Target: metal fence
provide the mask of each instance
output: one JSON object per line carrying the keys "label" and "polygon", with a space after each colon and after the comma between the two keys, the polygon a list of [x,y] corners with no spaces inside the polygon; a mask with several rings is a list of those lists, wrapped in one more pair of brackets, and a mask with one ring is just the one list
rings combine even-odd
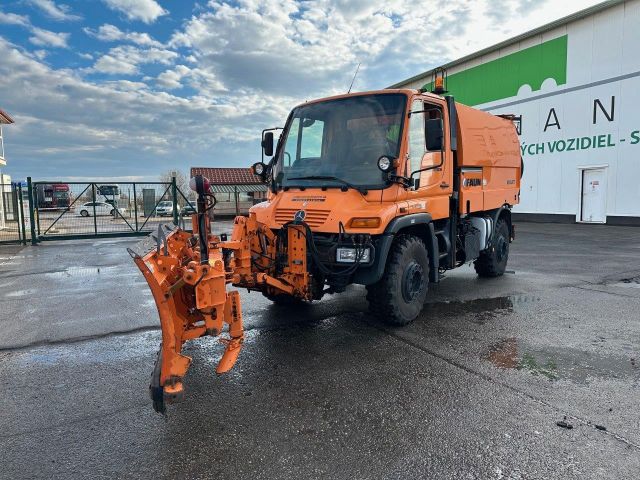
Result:
{"label": "metal fence", "polygon": [[27,240],[27,235],[24,202],[23,194],[25,193],[19,184],[0,184],[0,244],[11,243],[17,243],[26,244]]}
{"label": "metal fence", "polygon": [[141,183],[137,182],[113,183],[50,181],[42,181],[32,182],[29,177],[27,199],[32,243],[49,240],[56,240],[92,237],[109,237],[146,234],[157,229],[158,225],[169,222],[178,224],[181,216],[191,215],[195,208],[195,202],[177,187],[175,179],[171,182]]}

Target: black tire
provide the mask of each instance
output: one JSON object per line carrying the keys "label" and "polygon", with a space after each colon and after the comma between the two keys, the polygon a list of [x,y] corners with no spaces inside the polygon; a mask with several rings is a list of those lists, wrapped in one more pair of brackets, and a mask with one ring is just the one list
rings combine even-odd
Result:
{"label": "black tire", "polygon": [[111,209],[110,214],[110,216],[114,216],[115,218],[115,211],[116,213],[115,209]]}
{"label": "black tire", "polygon": [[408,235],[399,235],[392,244],[383,276],[380,281],[372,285],[367,286],[367,296],[370,312],[384,322],[396,326],[402,326],[411,323],[422,311],[428,290],[429,274],[429,260],[427,250],[423,242],[419,237]]}
{"label": "black tire", "polygon": [[89,212],[86,210],[82,210],[81,209],[80,214],[83,217],[87,217],[89,216]]}
{"label": "black tire", "polygon": [[482,252],[479,257],[475,260],[474,265],[475,271],[479,276],[488,278],[501,276],[505,272],[508,260],[509,250],[509,228],[507,222],[501,217],[496,225],[493,244],[490,248]]}

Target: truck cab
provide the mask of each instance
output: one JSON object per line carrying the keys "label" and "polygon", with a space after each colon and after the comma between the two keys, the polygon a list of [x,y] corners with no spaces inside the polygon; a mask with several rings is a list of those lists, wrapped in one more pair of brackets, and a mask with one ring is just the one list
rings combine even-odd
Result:
{"label": "truck cab", "polygon": [[268,201],[254,206],[250,213],[275,232],[292,222],[305,222],[313,238],[312,276],[316,279],[316,299],[326,292],[340,292],[351,282],[366,285],[373,312],[379,313],[395,324],[404,324],[416,317],[424,303],[429,282],[438,283],[444,271],[472,262],[480,276],[499,276],[504,272],[514,231],[510,211],[519,200],[521,161],[517,133],[511,121],[456,103],[454,99],[417,90],[398,89],[343,95],[304,103],[292,109],[274,153],[272,132],[263,132],[264,153],[273,158],[267,163],[259,162],[252,168],[269,186]]}

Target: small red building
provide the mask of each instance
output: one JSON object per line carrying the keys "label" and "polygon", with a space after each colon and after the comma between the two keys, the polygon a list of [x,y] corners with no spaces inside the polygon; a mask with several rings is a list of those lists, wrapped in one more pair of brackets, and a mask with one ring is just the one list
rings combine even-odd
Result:
{"label": "small red building", "polygon": [[190,173],[192,177],[196,175],[201,175],[207,178],[212,186],[212,190],[216,197],[217,203],[214,212],[218,215],[235,215],[246,214],[251,206],[266,199],[267,187],[258,176],[254,175],[250,168],[223,168],[201,167],[192,167]]}

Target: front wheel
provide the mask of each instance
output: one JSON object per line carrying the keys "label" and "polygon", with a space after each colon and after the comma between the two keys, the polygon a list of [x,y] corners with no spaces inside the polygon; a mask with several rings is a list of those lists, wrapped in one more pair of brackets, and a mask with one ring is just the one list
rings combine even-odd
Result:
{"label": "front wheel", "polygon": [[428,290],[429,268],[428,252],[422,240],[418,237],[410,235],[400,235],[394,242],[391,248],[384,274],[380,281],[372,285],[367,286],[367,298],[371,313],[386,323],[396,326],[406,325],[413,321],[422,310]]}
{"label": "front wheel", "polygon": [[505,273],[509,252],[509,243],[510,239],[509,230],[509,226],[505,220],[502,218],[497,221],[492,247],[482,252],[479,257],[475,260],[474,265],[476,273],[481,277],[496,277],[501,276]]}
{"label": "front wheel", "polygon": [[87,217],[89,216],[89,212],[86,210],[81,210],[80,215],[83,217]]}

